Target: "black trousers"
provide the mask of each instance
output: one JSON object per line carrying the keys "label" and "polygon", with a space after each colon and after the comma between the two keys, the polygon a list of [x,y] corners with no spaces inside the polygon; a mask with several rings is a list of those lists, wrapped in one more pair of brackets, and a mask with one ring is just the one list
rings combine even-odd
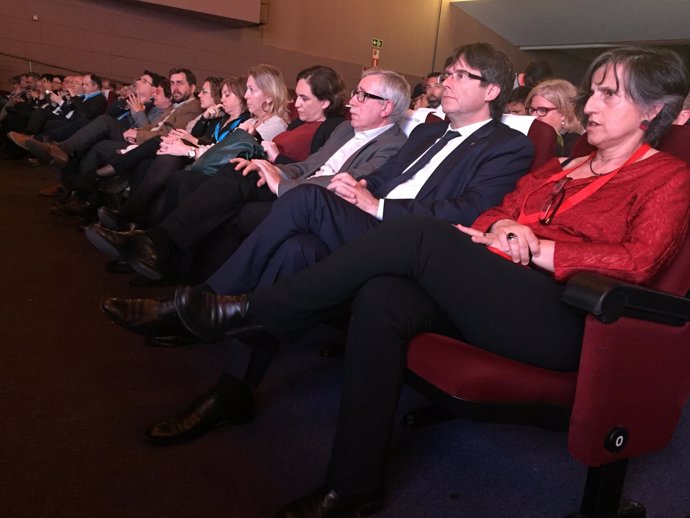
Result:
{"label": "black trousers", "polygon": [[[135,169],[141,164],[147,164],[146,171],[141,177],[140,181],[135,187],[133,186],[129,197],[122,211],[124,216],[137,223],[148,221],[147,216],[157,197],[162,196],[172,175],[187,173],[181,170],[189,160],[184,157],[165,155],[157,156],[156,152],[161,142],[156,139],[151,139],[132,151],[116,159],[113,164],[115,170],[122,173]],[[156,222],[160,222],[161,218],[156,218]],[[130,157],[131,152],[136,154]]]}
{"label": "black trousers", "polygon": [[226,221],[237,215],[246,203],[271,201],[277,198],[266,186],[257,187],[258,176],[255,171],[245,177],[234,169],[231,164],[220,168],[215,175],[209,177],[196,173],[188,173],[166,189],[166,207],[178,207],[169,213],[160,226],[182,250],[187,249],[208,235]]}
{"label": "black trousers", "polygon": [[549,274],[513,264],[476,244],[448,223],[433,218],[410,216],[377,227],[306,270],[250,295],[250,312],[278,339],[299,335],[328,318],[331,309],[352,300],[352,313],[349,325],[344,370],[344,381],[337,426],[327,477],[330,486],[345,493],[374,494],[382,489],[386,455],[405,373],[407,343],[420,332],[431,331],[458,336],[477,347],[530,364],[568,372],[577,368],[583,330],[583,316],[560,301],[563,288]]}

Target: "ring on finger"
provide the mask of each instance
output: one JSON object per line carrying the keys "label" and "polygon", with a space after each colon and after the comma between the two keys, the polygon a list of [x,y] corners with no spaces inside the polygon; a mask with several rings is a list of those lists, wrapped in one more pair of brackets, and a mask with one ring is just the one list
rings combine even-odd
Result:
{"label": "ring on finger", "polygon": [[515,233],[509,232],[506,237],[508,241],[510,241],[516,239],[517,239],[517,235]]}

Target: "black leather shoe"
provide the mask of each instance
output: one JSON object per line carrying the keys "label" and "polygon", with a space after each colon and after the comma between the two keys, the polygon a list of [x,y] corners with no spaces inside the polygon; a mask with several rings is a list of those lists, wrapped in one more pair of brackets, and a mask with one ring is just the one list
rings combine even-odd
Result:
{"label": "black leather shoe", "polygon": [[106,298],[101,301],[101,308],[106,316],[119,325],[132,332],[149,337],[179,335],[187,335],[186,330],[178,317],[173,300]]}
{"label": "black leather shoe", "polygon": [[98,207],[97,214],[98,218],[101,225],[109,229],[121,232],[131,231],[135,229],[135,224],[126,220],[120,212],[106,207]]}
{"label": "black leather shoe", "polygon": [[92,224],[83,229],[88,240],[99,250],[110,257],[116,259],[127,259],[128,252],[134,247],[134,242],[139,239],[145,236],[143,230],[134,230],[126,232],[120,232],[109,229],[99,224]]}
{"label": "black leather shoe", "polygon": [[245,424],[253,420],[255,414],[253,393],[249,385],[238,381],[237,386],[233,387],[230,394],[220,393],[215,387],[195,401],[183,414],[166,419],[150,427],[145,433],[145,438],[151,442],[162,445],[178,444],[196,439],[215,427],[225,424]]}
{"label": "black leather shoe", "polygon": [[350,518],[366,516],[376,513],[383,508],[383,502],[380,495],[363,495],[341,496],[336,491],[323,488],[315,492],[290,503],[276,514],[275,518]]}
{"label": "black leather shoe", "polygon": [[128,243],[128,247],[125,254],[125,258],[127,262],[136,272],[145,277],[152,280],[161,280],[163,277],[162,267],[163,263],[163,258],[155,244],[144,232],[134,230],[132,233],[142,232]]}
{"label": "black leather shoe", "polygon": [[262,326],[251,323],[247,317],[249,303],[246,295],[232,296],[222,296],[208,291],[204,291],[190,287],[182,287],[176,289],[174,297],[178,315],[183,324],[192,334],[207,340],[212,340],[234,335],[262,328]]}

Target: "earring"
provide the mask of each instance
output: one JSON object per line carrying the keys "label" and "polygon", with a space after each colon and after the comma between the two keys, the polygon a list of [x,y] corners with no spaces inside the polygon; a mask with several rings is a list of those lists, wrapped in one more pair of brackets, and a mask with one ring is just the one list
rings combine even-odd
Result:
{"label": "earring", "polygon": [[645,119],[643,120],[642,120],[639,126],[640,129],[644,131],[647,131],[650,125],[650,121],[646,119]]}

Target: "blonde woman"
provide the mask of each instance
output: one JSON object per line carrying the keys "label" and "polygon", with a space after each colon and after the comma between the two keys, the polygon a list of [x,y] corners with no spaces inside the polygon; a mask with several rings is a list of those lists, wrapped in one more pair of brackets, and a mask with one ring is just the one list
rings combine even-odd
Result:
{"label": "blonde woman", "polygon": [[575,101],[578,93],[574,85],[564,79],[550,79],[540,83],[531,90],[527,97],[525,105],[527,114],[535,116],[555,129],[558,135],[557,156],[568,156],[573,146],[583,132],[583,127],[575,112]]}
{"label": "blonde woman", "polygon": [[255,136],[260,140],[272,141],[275,136],[285,131],[290,120],[288,108],[288,92],[284,82],[282,74],[278,68],[267,64],[261,64],[252,67],[248,70],[247,87],[245,98],[248,109],[252,115],[251,119],[242,124],[240,128]]}

